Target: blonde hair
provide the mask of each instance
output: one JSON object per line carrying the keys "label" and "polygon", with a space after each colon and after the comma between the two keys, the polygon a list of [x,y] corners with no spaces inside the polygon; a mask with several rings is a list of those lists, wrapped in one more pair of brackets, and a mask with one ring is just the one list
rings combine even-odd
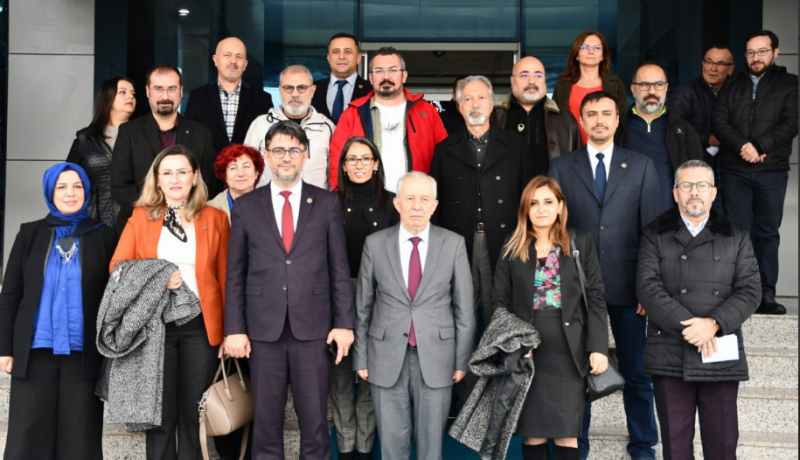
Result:
{"label": "blonde hair", "polygon": [[180,155],[186,157],[193,171],[198,173],[195,186],[193,186],[184,208],[184,216],[187,221],[194,221],[206,204],[208,195],[207,188],[200,173],[200,165],[195,156],[184,146],[177,144],[161,151],[155,159],[146,177],[143,189],[138,200],[133,205],[137,207],[144,207],[148,212],[148,219],[154,221],[163,218],[166,208],[165,196],[158,186],[158,173],[161,163],[166,157]]}
{"label": "blonde hair", "polygon": [[558,214],[551,230],[551,236],[554,243],[561,247],[563,256],[570,256],[570,240],[566,224],[568,216],[566,198],[558,184],[554,179],[539,175],[530,181],[523,191],[518,211],[518,225],[503,248],[503,258],[518,259],[523,262],[527,262],[529,258],[529,249],[535,237],[535,232],[529,216],[535,191],[540,188],[547,187],[553,192],[558,202],[563,203],[562,211]]}

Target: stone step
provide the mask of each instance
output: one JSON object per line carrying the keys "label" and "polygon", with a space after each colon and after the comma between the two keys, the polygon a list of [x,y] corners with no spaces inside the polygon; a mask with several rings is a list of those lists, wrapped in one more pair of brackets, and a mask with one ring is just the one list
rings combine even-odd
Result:
{"label": "stone step", "polygon": [[753,347],[746,349],[746,353],[750,379],[741,383],[741,387],[787,388],[798,389],[798,348],[757,348]]}
{"label": "stone step", "polygon": [[[756,431],[776,433],[794,433],[796,438],[798,431],[798,393],[796,389],[776,388],[756,388],[740,387],[738,398],[738,409],[739,427],[741,431]],[[626,419],[622,399],[622,392],[618,392],[593,403],[592,409],[592,426],[600,428],[605,427],[626,427]]]}

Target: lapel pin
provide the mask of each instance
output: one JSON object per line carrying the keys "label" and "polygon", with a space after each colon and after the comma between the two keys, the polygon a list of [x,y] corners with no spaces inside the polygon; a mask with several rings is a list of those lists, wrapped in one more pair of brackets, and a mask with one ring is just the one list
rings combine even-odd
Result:
{"label": "lapel pin", "polygon": [[189,134],[189,130],[186,130],[185,133],[188,134]]}
{"label": "lapel pin", "polygon": [[363,86],[364,85],[360,84],[358,86],[359,89],[363,88]]}
{"label": "lapel pin", "polygon": [[519,123],[521,124],[518,124],[517,128],[519,132],[523,132],[525,128],[525,125],[523,123]]}
{"label": "lapel pin", "polygon": [[309,204],[313,202],[313,199],[312,198],[308,198],[307,200],[307,204],[308,202]]}
{"label": "lapel pin", "polygon": [[205,231],[208,229],[205,227],[203,227],[202,230]]}
{"label": "lapel pin", "polygon": [[627,164],[626,163],[622,163],[621,166],[623,168],[627,168]]}

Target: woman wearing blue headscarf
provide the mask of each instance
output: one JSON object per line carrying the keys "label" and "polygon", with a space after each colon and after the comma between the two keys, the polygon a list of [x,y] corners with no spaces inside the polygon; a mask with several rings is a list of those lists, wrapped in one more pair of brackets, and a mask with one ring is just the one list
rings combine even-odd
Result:
{"label": "woman wearing blue headscarf", "polygon": [[74,163],[60,163],[46,170],[43,180],[44,197],[50,212],[44,219],[22,224],[10,254],[0,296],[0,370],[12,376],[5,460],[54,459],[102,460],[102,436],[103,404],[93,393],[101,362],[95,343],[97,313],[109,275],[108,268],[116,242],[114,230],[88,216],[90,185],[86,172]]}

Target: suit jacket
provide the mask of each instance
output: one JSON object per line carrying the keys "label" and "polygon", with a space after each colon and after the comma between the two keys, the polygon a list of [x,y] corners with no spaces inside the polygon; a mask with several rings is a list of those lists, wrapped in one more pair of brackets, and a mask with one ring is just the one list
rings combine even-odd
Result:
{"label": "suit jacket", "polygon": [[248,129],[253,120],[260,115],[267,113],[273,106],[272,96],[259,88],[255,88],[243,81],[240,91],[238,107],[235,120],[232,140],[229,141],[222,111],[218,82],[216,81],[191,90],[185,112],[184,117],[199,122],[211,130],[214,151],[218,154],[222,149],[232,143],[243,143]]}
{"label": "suit jacket", "polygon": [[[206,206],[194,222],[197,246],[196,251],[195,274],[197,282],[199,298],[208,339],[210,345],[215,346],[221,344],[223,337],[223,304],[225,292],[226,270],[228,250],[229,227],[227,215],[218,209]],[[120,260],[159,259],[157,249],[163,226],[163,218],[153,221],[148,219],[146,208],[137,207],[126,224],[109,267],[109,272]]]}
{"label": "suit jacket", "polygon": [[[432,222],[464,236],[469,260],[473,260],[473,242],[477,220],[477,209],[482,206],[483,221],[486,227],[487,247],[492,270],[500,254],[505,237],[516,228],[517,210],[522,192],[526,184],[523,179],[523,157],[525,153],[524,138],[518,134],[493,126],[485,160],[479,170],[465,127],[436,145],[429,175],[438,181],[438,204]],[[480,190],[481,204],[477,199]]]}
{"label": "suit jacket", "polygon": [[604,201],[599,199],[591,165],[586,147],[574,151],[553,160],[548,175],[557,180],[566,197],[570,227],[587,231],[591,234],[598,252],[605,286],[605,298],[608,304],[633,306],[637,305],[636,294],[636,269],[639,247],[639,239],[642,229],[656,218],[661,208],[658,177],[652,160],[645,156],[614,145]]}
{"label": "suit jacket", "polygon": [[[22,224],[13,245],[7,262],[0,300],[0,356],[14,356],[13,377],[25,378],[27,374],[27,363],[33,338],[34,322],[44,282],[45,261],[53,243],[54,229],[43,220]],[[79,237],[79,257],[81,265],[81,285],[82,289],[84,330],[82,361],[82,377],[93,378],[98,375],[102,358],[96,348],[96,321],[99,307],[109,275],[107,268],[113,253],[116,237],[114,232],[108,226],[100,226]]]}
{"label": "suit jacket", "polygon": [[353,296],[347,257],[341,205],[337,195],[304,182],[302,186],[299,214],[292,246],[288,254],[285,250],[277,222],[274,215],[270,184],[238,198],[231,214],[232,228],[230,241],[227,290],[226,294],[225,335],[247,334],[251,340],[273,342],[279,339],[288,321],[293,336],[299,340],[317,340],[326,338],[332,328],[354,328]]}
{"label": "suit jacket", "polygon": [[431,225],[426,259],[419,288],[412,303],[400,263],[399,224],[368,236],[364,248],[357,286],[357,311],[355,341],[352,349],[354,370],[369,369],[370,384],[390,388],[398,379],[407,349],[408,335],[412,319],[414,322],[421,370],[425,383],[432,388],[443,388],[453,384],[453,371],[458,370],[467,371],[469,358],[473,349],[476,326],[473,310],[473,288],[464,239],[453,232]]}
{"label": "suit jacket", "polygon": [[[606,303],[604,299],[604,286],[595,246],[588,232],[576,230],[575,240],[577,248],[570,248],[570,254],[561,253],[559,259],[560,269],[563,328],[574,364],[581,375],[585,377],[589,370],[589,355],[593,351],[608,355],[608,332]],[[535,279],[537,264],[534,238],[529,250],[528,262],[502,257],[498,261],[494,277],[492,304],[492,312],[501,306],[527,323],[533,321],[533,300],[535,292]],[[585,288],[588,299],[586,307],[590,317],[585,316],[580,280],[575,260],[573,256],[575,250],[579,250],[579,255],[587,280]]]}
{"label": "suit jacket", "polygon": [[[328,89],[330,84],[330,76],[326,77],[313,82],[316,88],[311,104],[318,112],[333,120],[332,116],[326,102]],[[372,89],[371,83],[360,76],[357,76],[355,86],[353,90],[351,101],[345,101],[343,107],[343,112],[348,106],[348,102],[358,99],[369,94]]]}
{"label": "suit jacket", "polygon": [[[156,156],[162,151],[159,136],[159,127],[153,115],[147,114],[121,125],[112,155],[111,166],[111,194],[121,207],[115,226],[118,232],[122,230],[133,211],[133,205],[138,199],[146,177]],[[216,156],[211,140],[211,134],[208,128],[197,122],[178,115],[178,129],[176,143],[185,146],[196,156],[200,165],[202,177],[208,188],[209,196],[214,196],[223,189],[223,185],[214,175],[214,164]]]}

